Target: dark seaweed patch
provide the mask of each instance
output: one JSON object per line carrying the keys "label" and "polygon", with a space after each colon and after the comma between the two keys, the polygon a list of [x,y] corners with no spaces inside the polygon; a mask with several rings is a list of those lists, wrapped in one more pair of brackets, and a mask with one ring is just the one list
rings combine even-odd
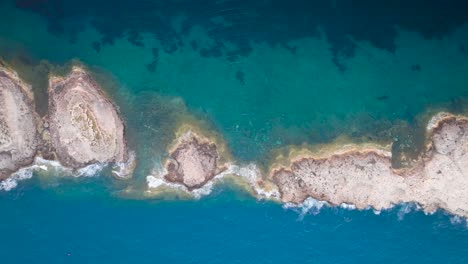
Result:
{"label": "dark seaweed patch", "polygon": [[236,76],[235,76],[237,80],[242,84],[240,85],[245,85],[245,76],[244,72],[240,71],[237,71],[236,74]]}
{"label": "dark seaweed patch", "polygon": [[411,70],[415,72],[420,72],[421,70],[421,66],[419,64],[415,64],[411,66]]}
{"label": "dark seaweed patch", "polygon": [[[160,40],[165,51],[170,53],[185,45],[181,40],[183,36],[188,34],[193,26],[202,26],[218,44],[228,41],[238,47],[239,51],[235,54],[226,54],[223,46],[205,47],[201,49],[194,43],[189,43],[194,50],[198,50],[205,57],[216,57],[225,56],[230,60],[235,60],[236,56],[244,56],[249,55],[253,41],[288,47],[289,41],[305,37],[314,37],[324,34],[331,46],[330,48],[335,57],[333,60],[340,70],[347,69],[339,58],[353,56],[356,48],[355,41],[367,41],[376,47],[392,52],[396,49],[394,41],[397,34],[397,28],[418,32],[427,38],[439,38],[451,32],[457,27],[468,21],[468,1],[458,0],[434,1],[419,0],[407,1],[403,0],[385,1],[363,0],[350,1],[344,0],[329,1],[307,0],[272,0],[258,1],[236,0],[215,1],[205,0],[136,0],[132,1],[118,0],[112,2],[101,0],[81,0],[78,5],[73,1],[51,0],[44,1],[16,0],[16,7],[36,12],[48,20],[48,30],[55,34],[66,34],[71,41],[75,41],[78,33],[83,30],[86,21],[92,21],[92,25],[102,36],[100,40],[101,44],[113,45],[115,39],[127,37],[130,42],[137,46],[143,46],[141,32],[150,33]],[[173,26],[173,19],[183,13],[186,18],[182,23],[180,32],[176,32]],[[295,53],[293,46],[290,51]]]}

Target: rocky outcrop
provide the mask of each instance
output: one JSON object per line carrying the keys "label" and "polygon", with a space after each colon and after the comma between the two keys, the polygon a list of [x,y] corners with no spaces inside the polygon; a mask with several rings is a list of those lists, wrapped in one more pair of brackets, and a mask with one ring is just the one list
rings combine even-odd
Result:
{"label": "rocky outcrop", "polygon": [[19,169],[32,163],[38,147],[37,134],[37,124],[38,118],[35,109],[33,95],[30,86],[21,81],[15,72],[0,66],[0,180],[6,178],[11,174]]}
{"label": "rocky outcrop", "polygon": [[269,178],[279,187],[282,202],[300,203],[309,197],[326,201],[335,205],[346,203],[354,204],[357,208],[362,209],[370,206],[378,210],[388,208],[395,204],[406,202],[415,202],[421,205],[425,211],[432,212],[438,208],[442,208],[454,214],[468,217],[468,118],[446,114],[438,114],[429,123],[427,131],[428,139],[428,148],[421,160],[414,167],[407,169],[393,169],[391,163],[391,153],[375,148],[357,148],[346,151],[331,153],[323,156],[305,155],[293,158],[290,166],[278,167],[271,171]]}
{"label": "rocky outcrop", "polygon": [[124,135],[124,124],[112,102],[104,95],[100,87],[85,70],[79,67],[73,67],[72,71],[65,77],[51,77],[49,81],[49,128],[52,146],[59,160],[65,167],[80,168],[93,163],[113,163],[119,165],[120,171],[113,174],[119,177],[128,177],[131,173],[127,168],[133,165],[124,166],[130,159]]}
{"label": "rocky outcrop", "polygon": [[225,167],[219,165],[220,156],[217,147],[215,143],[192,132],[187,132],[180,137],[169,152],[170,154],[165,166],[167,173],[163,176],[167,181],[182,184],[190,190],[201,187],[225,169]]}

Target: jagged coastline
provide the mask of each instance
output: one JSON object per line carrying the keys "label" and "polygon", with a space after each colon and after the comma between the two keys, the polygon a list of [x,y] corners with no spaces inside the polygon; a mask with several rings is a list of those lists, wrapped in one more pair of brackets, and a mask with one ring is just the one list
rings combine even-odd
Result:
{"label": "jagged coastline", "polygon": [[[177,148],[168,149],[169,157],[163,172],[158,172],[159,176],[151,175],[147,177],[149,189],[153,190],[162,187],[182,190],[196,197],[208,193],[214,183],[229,175],[258,198],[275,200],[282,203],[298,205],[311,198],[336,206],[347,204],[359,209],[372,208],[377,211],[391,208],[400,203],[415,203],[421,206],[424,211],[430,213],[438,209],[443,209],[452,214],[468,218],[468,118],[447,113],[438,113],[428,122],[426,134],[426,149],[410,168],[392,168],[392,153],[385,147],[374,145],[348,145],[340,147],[336,146],[318,154],[306,150],[293,153],[287,157],[287,164],[273,165],[265,175],[253,163],[242,167],[231,162],[225,165],[226,169],[213,176],[214,167],[210,170],[197,170],[196,174],[182,174],[174,181],[166,177],[169,171],[184,166],[183,162],[199,161],[210,155],[210,148],[203,148],[204,144],[192,139],[190,148],[202,150],[189,152],[182,161],[174,160],[173,153],[177,152]],[[200,179],[199,184],[192,186],[183,186],[185,181],[196,175]],[[179,144],[185,144],[188,134],[183,134],[178,140]],[[191,132],[190,138],[204,138]],[[215,149],[213,140],[209,144]]]}
{"label": "jagged coastline", "polygon": [[281,201],[285,203],[300,203],[311,197],[318,200],[326,201],[332,205],[353,204],[359,209],[371,207],[377,210],[387,209],[397,204],[411,202],[419,204],[427,212],[433,212],[440,208],[457,215],[468,217],[468,118],[461,116],[457,116],[445,113],[440,113],[433,117],[427,126],[427,148],[419,160],[412,168],[394,169],[391,165],[391,153],[382,150],[370,148],[357,148],[339,153],[330,153],[325,156],[302,155],[291,158],[291,165],[287,167],[283,166],[273,168],[270,172],[269,177],[278,187],[281,194]]}
{"label": "jagged coastline", "polygon": [[[376,210],[388,209],[399,203],[417,203],[426,213],[441,209],[455,215],[468,217],[468,117],[441,112],[434,115],[427,124],[425,149],[411,166],[400,168],[392,167],[392,153],[388,146],[342,144],[328,145],[318,152],[302,149],[296,149],[266,170],[262,170],[255,164],[238,165],[231,157],[223,140],[218,136],[188,123],[182,123],[175,133],[173,142],[168,146],[165,160],[146,178],[147,186],[144,196],[149,197],[169,191],[183,192],[186,196],[198,197],[210,193],[212,186],[225,177],[233,179],[235,183],[250,191],[257,198],[274,200],[282,203],[298,205],[311,198],[326,202],[331,205],[351,204],[358,209],[372,208]],[[48,113],[41,119],[36,112],[31,87],[20,79],[14,71],[6,67],[0,69],[0,180],[10,188],[15,184],[5,183],[5,179],[23,178],[14,174],[23,173],[25,168],[46,169],[48,162],[56,160],[71,174],[87,175],[107,164],[113,165],[113,175],[119,179],[131,177],[137,161],[134,152],[130,151],[125,136],[125,127],[117,107],[105,95],[99,86],[83,67],[74,66],[66,76],[49,76],[49,96]]]}

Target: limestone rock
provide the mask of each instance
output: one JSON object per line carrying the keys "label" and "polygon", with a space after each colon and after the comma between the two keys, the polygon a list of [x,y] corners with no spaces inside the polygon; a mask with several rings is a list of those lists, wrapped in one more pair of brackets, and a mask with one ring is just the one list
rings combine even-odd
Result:
{"label": "limestone rock", "polygon": [[[51,77],[49,81],[49,127],[53,149],[62,165],[73,168],[80,168],[93,163],[104,163],[125,164],[128,160],[128,151],[126,141],[124,137],[124,125],[115,106],[103,93],[100,87],[84,69],[75,66],[66,77]],[[119,177],[127,177],[129,172],[113,174]]]}
{"label": "limestone rock", "polygon": [[342,153],[331,153],[325,157],[303,156],[293,160],[290,167],[282,167],[274,169],[270,174],[271,180],[277,184],[281,194],[281,201],[286,202],[299,203],[310,197],[320,200],[324,200],[336,205],[343,203],[353,204],[360,209],[370,206],[376,209],[385,209],[402,202],[416,202],[429,212],[442,208],[454,214],[468,217],[468,118],[445,114],[436,116],[439,120],[431,120],[428,129],[428,151],[424,155],[424,159],[413,168],[396,170],[391,165],[391,153],[375,149],[357,149]]}
{"label": "limestone rock", "polygon": [[5,68],[0,67],[0,179],[4,179],[17,170],[32,163],[38,147],[37,126],[38,117],[35,111],[34,101],[31,87],[20,80],[16,73]]}
{"label": "limestone rock", "polygon": [[166,163],[167,174],[164,176],[167,181],[179,183],[185,185],[189,190],[201,187],[209,181],[216,175],[226,169],[218,164],[220,157],[215,143],[199,136],[192,132],[188,132],[180,137],[174,147],[170,152],[170,157]]}

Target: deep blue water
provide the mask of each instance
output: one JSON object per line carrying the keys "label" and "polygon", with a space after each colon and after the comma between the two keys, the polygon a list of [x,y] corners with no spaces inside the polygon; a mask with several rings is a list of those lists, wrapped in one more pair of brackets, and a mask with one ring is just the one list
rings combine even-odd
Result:
{"label": "deep blue water", "polygon": [[276,204],[256,201],[243,194],[233,190],[217,191],[211,197],[196,201],[135,201],[118,199],[101,194],[102,188],[88,181],[79,186],[60,186],[67,191],[58,192],[51,189],[40,189],[36,187],[28,187],[0,196],[0,207],[3,215],[0,227],[0,258],[3,263],[467,263],[468,230],[464,224],[451,224],[448,217],[441,213],[427,216],[420,212],[411,212],[399,218],[399,208],[376,215],[371,211],[358,212],[342,209],[324,208],[316,215],[310,214],[303,217],[293,210],[287,210]]}
{"label": "deep blue water", "polygon": [[354,141],[377,141],[394,142],[393,151],[414,151],[422,140],[420,119],[426,112],[436,109],[459,113],[468,111],[468,2],[460,0],[407,1],[335,0],[326,1],[298,0],[162,0],[110,1],[13,0],[0,2],[0,57],[17,70],[33,87],[39,112],[43,114],[47,103],[46,86],[48,73],[75,59],[86,65],[119,107],[126,124],[131,148],[137,151],[139,164],[133,180],[122,183],[104,176],[98,178],[58,180],[39,178],[20,183],[18,188],[9,192],[0,192],[0,263],[468,263],[468,230],[465,220],[458,223],[442,212],[429,216],[414,210],[404,215],[402,206],[376,216],[371,210],[361,212],[323,207],[317,214],[297,212],[274,203],[257,201],[240,191],[222,185],[210,196],[198,201],[163,200],[135,200],[118,194],[118,190],[128,187],[144,192],[144,178],[160,160],[179,123],[190,120],[224,139],[236,160],[266,164],[276,148],[292,145],[327,143],[343,135]]}

